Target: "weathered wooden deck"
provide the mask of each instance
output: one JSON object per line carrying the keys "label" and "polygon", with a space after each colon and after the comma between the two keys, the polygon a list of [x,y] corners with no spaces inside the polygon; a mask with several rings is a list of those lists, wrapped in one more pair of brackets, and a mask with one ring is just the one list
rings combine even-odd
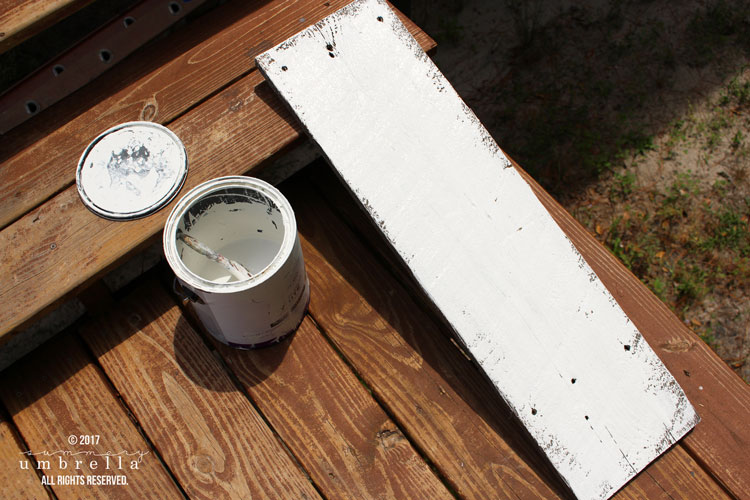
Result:
{"label": "weathered wooden deck", "polygon": [[[204,334],[170,290],[170,272],[163,263],[114,293],[99,278],[156,241],[169,209],[137,222],[112,222],[97,218],[80,203],[74,183],[75,163],[86,144],[101,131],[125,120],[150,119],[167,125],[185,141],[191,168],[183,192],[207,179],[226,174],[257,173],[304,140],[299,127],[254,68],[254,56],[347,2],[230,2],[136,53],[93,83],[0,138],[0,245],[1,349],[21,342],[45,311],[80,295],[88,311],[83,318],[0,374],[0,498],[320,498],[554,498],[568,493],[476,366],[465,357],[361,211],[325,165],[315,163],[279,186],[296,211],[311,288],[310,310],[297,334],[277,346],[249,352],[227,349]],[[687,393],[702,419],[696,428],[620,491],[617,498],[747,498],[750,490],[750,389],[693,333],[529,177],[525,178]],[[435,44],[412,23],[410,28],[425,49]],[[104,475],[128,484],[94,485]]]}

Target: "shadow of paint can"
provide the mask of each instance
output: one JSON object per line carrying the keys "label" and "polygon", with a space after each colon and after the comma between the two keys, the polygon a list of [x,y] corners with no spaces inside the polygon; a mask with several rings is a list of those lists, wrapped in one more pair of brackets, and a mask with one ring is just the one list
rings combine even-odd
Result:
{"label": "shadow of paint can", "polygon": [[[288,201],[275,187],[261,180],[242,176],[231,176],[210,180],[192,189],[175,206],[166,223],[163,236],[164,251],[168,262],[203,326],[218,340],[233,347],[249,349],[276,343],[296,330],[303,318],[309,302],[309,286],[293,211]],[[195,251],[178,238],[179,230],[221,254],[245,266],[253,274],[250,279],[238,280],[220,265]]]}

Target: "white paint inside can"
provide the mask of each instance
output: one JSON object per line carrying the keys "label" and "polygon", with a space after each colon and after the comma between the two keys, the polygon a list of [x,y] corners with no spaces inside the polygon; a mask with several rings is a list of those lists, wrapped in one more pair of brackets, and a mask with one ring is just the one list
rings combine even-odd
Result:
{"label": "white paint inside can", "polygon": [[[164,233],[164,248],[167,259],[182,287],[192,293],[194,309],[208,331],[221,341],[233,346],[249,348],[275,341],[296,329],[304,315],[309,297],[309,287],[296,228],[296,222],[290,204],[276,188],[260,180],[241,176],[233,176],[211,180],[194,188],[179,201],[168,218]],[[251,279],[239,280],[220,264],[195,251],[178,238],[179,231],[185,233],[216,252],[243,265],[253,274]]]}
{"label": "white paint inside can", "polygon": [[[284,219],[281,212],[271,199],[256,191],[246,187],[229,187],[208,194],[189,207],[178,223],[178,230],[194,238],[223,256],[239,263],[249,270],[252,275],[259,275],[271,264],[281,248],[285,233]],[[237,281],[222,265],[196,252],[179,239],[176,243],[179,255],[186,268],[199,278],[220,284]]]}

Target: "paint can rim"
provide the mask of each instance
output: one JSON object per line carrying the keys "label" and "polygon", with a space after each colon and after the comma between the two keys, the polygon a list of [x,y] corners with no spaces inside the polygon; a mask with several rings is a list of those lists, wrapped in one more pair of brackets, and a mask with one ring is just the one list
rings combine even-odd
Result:
{"label": "paint can rim", "polygon": [[[203,292],[216,293],[233,293],[253,288],[264,282],[274,275],[292,255],[297,235],[296,220],[291,205],[281,192],[272,185],[262,180],[247,176],[224,176],[207,181],[190,190],[177,202],[166,221],[163,233],[163,247],[166,258],[177,278],[190,287]],[[281,214],[284,227],[284,233],[280,247],[270,262],[263,270],[246,280],[221,283],[205,279],[189,269],[180,257],[177,248],[177,231],[180,219],[191,206],[214,192],[233,187],[253,189],[267,197],[277,206]]]}

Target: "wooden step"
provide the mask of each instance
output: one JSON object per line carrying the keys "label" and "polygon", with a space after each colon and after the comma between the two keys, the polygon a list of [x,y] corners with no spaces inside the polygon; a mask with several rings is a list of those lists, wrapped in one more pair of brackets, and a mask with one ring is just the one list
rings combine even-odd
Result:
{"label": "wooden step", "polygon": [[[26,189],[39,183],[41,191],[12,210],[14,214],[28,209],[62,186],[62,191],[0,232],[0,263],[6,271],[0,278],[0,299],[6,305],[0,312],[0,346],[8,340],[7,335],[52,307],[68,294],[83,288],[94,279],[121,261],[122,257],[144,245],[161,230],[172,205],[145,219],[114,223],[95,216],[81,204],[75,185],[63,187],[73,179],[77,157],[92,137],[111,123],[129,119],[125,114],[147,109],[157,87],[149,87],[152,75],[134,84],[28,148],[23,149],[0,169],[0,190],[10,187],[12,192],[6,194],[9,206],[27,195]],[[287,109],[274,94],[257,71],[253,71],[170,124],[170,128],[185,142],[191,167],[182,193],[206,180],[223,175],[236,175],[250,172],[265,160],[300,138],[300,128]],[[236,40],[243,36],[243,27],[260,36],[271,36],[265,31],[268,22],[260,30],[240,24],[229,29],[231,40],[224,40],[225,48],[208,45],[187,55],[157,71],[161,78],[174,78],[179,71],[180,76],[176,81],[187,87],[208,88],[208,82],[201,83],[202,72],[183,79],[181,69],[196,67],[206,70],[212,60],[227,56],[237,68],[245,56],[232,55]],[[297,29],[300,20],[272,2],[266,5],[271,14],[280,16],[285,12],[286,23],[281,31]],[[171,108],[166,116],[174,116],[181,108],[172,108],[179,96],[174,84],[165,88],[163,108]],[[435,43],[411,24],[427,50]],[[52,165],[36,168],[37,160],[49,156],[56,158]],[[249,53],[254,54],[269,45],[262,44]],[[116,78],[118,68],[104,78]],[[246,22],[260,23],[252,14]],[[314,10],[320,16],[329,9],[323,4],[325,10]],[[311,22],[315,18],[306,17],[304,23]],[[71,164],[70,170],[58,166]]]}
{"label": "wooden step", "polygon": [[79,89],[113,67],[138,48],[179,21],[202,4],[204,0],[181,1],[169,0],[149,0],[140,3],[130,10],[120,15],[66,51],[33,72],[12,88],[0,96],[0,135],[5,134],[10,130]]}

